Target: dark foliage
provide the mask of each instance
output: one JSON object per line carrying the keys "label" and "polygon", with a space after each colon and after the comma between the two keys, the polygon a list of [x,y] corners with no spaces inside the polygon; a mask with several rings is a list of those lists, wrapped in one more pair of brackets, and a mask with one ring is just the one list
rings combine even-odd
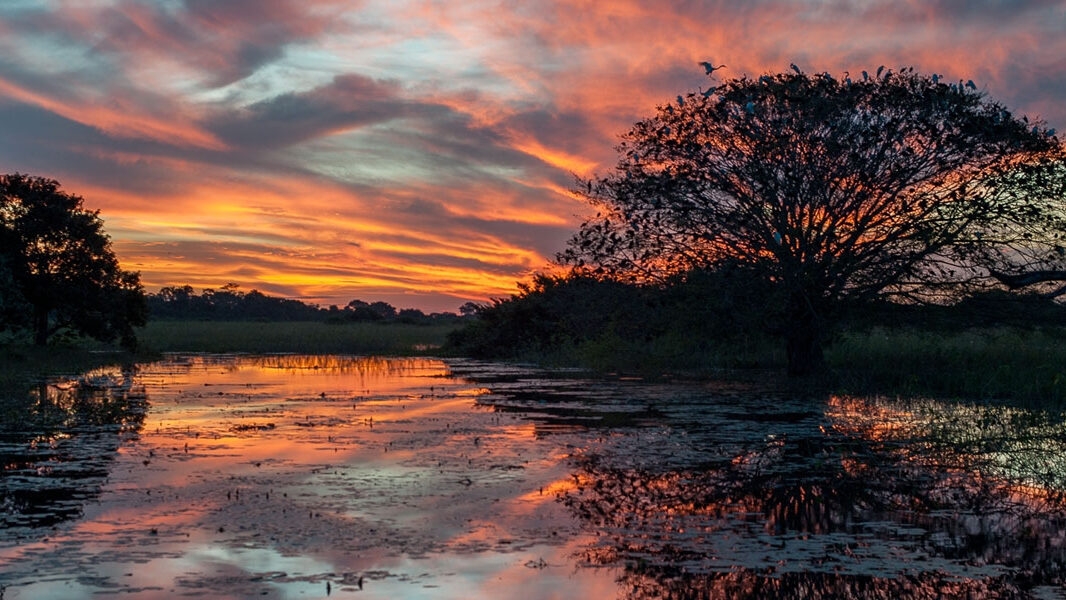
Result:
{"label": "dark foliage", "polygon": [[191,286],[163,287],[158,294],[148,294],[148,305],[152,319],[173,320],[240,320],[263,321],[295,321],[324,320],[322,308],[295,300],[268,296],[256,290],[245,293],[238,290],[236,285],[227,285],[218,290],[208,288],[198,295]]}
{"label": "dark foliage", "polygon": [[704,345],[709,342],[718,343],[764,332],[768,326],[768,300],[771,289],[750,272],[738,266],[713,272],[698,270],[675,275],[666,285],[642,284],[598,277],[578,272],[557,276],[537,274],[531,284],[522,284],[520,293],[479,308],[476,320],[449,335],[449,346],[456,351],[480,357],[527,358],[533,356],[558,356],[561,348],[581,351],[583,347],[602,347],[608,353],[627,347],[646,345],[666,337],[678,344]]}
{"label": "dark foliage", "polygon": [[522,292],[507,299],[498,299],[480,308],[474,321],[449,336],[449,345],[460,352],[479,357],[518,357],[550,351],[560,346],[590,339],[594,337],[631,329],[630,333],[637,335],[650,335],[641,316],[649,313],[648,299],[640,287],[581,275],[559,277],[539,274],[528,284],[521,284]]}
{"label": "dark foliage", "polygon": [[169,320],[239,321],[285,322],[290,321],[321,321],[333,323],[358,322],[400,322],[410,324],[435,324],[456,321],[460,317],[453,313],[433,313],[428,315],[417,309],[398,309],[385,302],[368,303],[355,299],[342,309],[336,306],[325,308],[297,300],[266,295],[256,290],[242,292],[236,284],[228,284],[219,289],[205,289],[198,295],[190,285],[163,287],[158,294],[148,294],[148,308],[152,319]]}
{"label": "dark foliage", "polygon": [[1039,327],[1066,327],[1066,305],[1038,293],[1018,293],[1001,290],[975,291],[952,304],[903,304],[885,301],[877,301],[852,307],[844,321],[849,329],[866,329],[874,327],[892,328],[905,327],[928,331],[958,332],[974,328],[986,328],[1004,326],[1031,329]]}
{"label": "dark foliage", "polygon": [[[745,355],[749,350],[765,358],[766,340],[781,335],[780,289],[753,270],[733,263],[716,271],[696,270],[674,276],[662,284],[647,284],[600,278],[579,271],[559,276],[539,274],[517,294],[480,307],[477,317],[449,335],[448,347],[451,351],[476,357],[546,360],[612,369],[641,369],[643,364],[657,370],[700,369],[699,361],[709,358],[734,367],[767,366],[758,357]],[[1066,326],[1066,306],[1040,295],[993,290],[977,291],[949,304],[903,303],[879,300],[841,307],[844,317],[840,327],[856,333],[881,328],[955,333],[971,329],[1007,326],[1028,329],[1051,326]]]}
{"label": "dark foliage", "polygon": [[17,174],[0,176],[0,305],[4,326],[10,329],[31,331],[35,345],[45,345],[53,335],[67,333],[87,336],[103,341],[119,340],[126,348],[136,345],[134,327],[144,324],[147,316],[143,292],[138,273],[121,270],[97,212],[86,210],[81,197],[62,192],[57,181]]}
{"label": "dark foliage", "polygon": [[1055,219],[1066,182],[1061,143],[1045,127],[1015,116],[968,85],[946,83],[907,70],[853,80],[796,72],[730,80],[706,94],[689,94],[632,127],[618,148],[621,160],[612,174],[582,183],[576,191],[600,210],[577,234],[559,260],[609,277],[638,282],[663,282],[682,273],[739,264],[772,285],[777,330],[785,339],[791,375],[802,375],[819,368],[823,346],[843,307],[880,298],[944,293],[944,288],[989,275],[990,257],[1009,255],[1025,243],[1044,256],[1054,248],[1062,219]]}

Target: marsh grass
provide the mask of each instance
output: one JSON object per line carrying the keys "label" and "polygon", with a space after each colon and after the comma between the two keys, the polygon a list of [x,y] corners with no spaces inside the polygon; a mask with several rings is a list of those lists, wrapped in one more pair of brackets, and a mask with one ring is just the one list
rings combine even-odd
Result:
{"label": "marsh grass", "polygon": [[1034,328],[998,327],[950,332],[879,328],[863,332],[855,331],[844,334],[828,349],[826,357],[831,373],[831,386],[842,392],[864,394],[872,393],[911,396],[915,395],[976,400],[1009,400],[1024,404],[1066,406],[1066,328]]}
{"label": "marsh grass", "polygon": [[441,345],[449,332],[455,329],[457,325],[421,325],[394,323],[346,323],[334,324],[318,322],[176,321],[153,321],[137,332],[141,346],[159,352],[235,352],[264,353],[283,352],[317,354],[382,354],[389,355],[430,353]]}
{"label": "marsh grass", "polygon": [[780,340],[757,336],[728,341],[694,340],[685,336],[664,336],[638,340],[606,335],[579,343],[561,343],[553,352],[519,357],[550,366],[579,366],[602,372],[614,372],[654,377],[761,381],[791,388],[820,390],[834,393],[990,401],[1045,407],[1066,407],[1066,328],[993,327],[962,330],[927,330],[907,328],[852,329],[841,334],[827,347],[825,372],[799,381],[787,380],[783,375],[787,361]]}

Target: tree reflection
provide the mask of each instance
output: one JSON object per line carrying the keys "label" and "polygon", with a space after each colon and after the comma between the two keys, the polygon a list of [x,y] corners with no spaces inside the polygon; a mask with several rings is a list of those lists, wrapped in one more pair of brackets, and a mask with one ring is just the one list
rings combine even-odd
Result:
{"label": "tree reflection", "polygon": [[0,421],[0,528],[28,527],[33,528],[48,527],[81,515],[85,502],[97,497],[119,447],[142,427],[148,403],[144,386],[136,383],[133,366],[118,370],[100,370],[75,378],[45,381],[3,390],[0,405],[3,417]]}
{"label": "tree reflection", "polygon": [[[574,489],[561,498],[599,537],[583,554],[590,564],[624,566],[620,581],[625,598],[757,598],[1027,597],[1034,587],[1066,582],[1066,504],[1063,497],[1066,453],[1066,428],[1057,415],[1016,409],[920,402],[886,402],[833,397],[821,417],[783,433],[772,423],[746,441],[733,439],[685,455],[688,465],[618,456],[615,452],[590,453],[581,458]],[[702,425],[708,438],[731,428],[721,412]]]}

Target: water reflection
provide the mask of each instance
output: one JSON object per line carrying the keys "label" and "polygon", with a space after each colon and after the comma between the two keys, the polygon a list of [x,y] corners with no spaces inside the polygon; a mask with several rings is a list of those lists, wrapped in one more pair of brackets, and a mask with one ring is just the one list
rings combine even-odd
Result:
{"label": "water reflection", "polygon": [[[632,450],[619,462],[623,446],[635,450],[630,442],[582,456],[574,489],[562,495],[564,502],[600,536],[582,555],[592,564],[624,564],[627,568],[620,582],[628,598],[756,597],[760,598],[1001,597],[1026,596],[1042,586],[1061,586],[1066,576],[1066,508],[1062,502],[1066,430],[1059,415],[1013,409],[932,402],[894,402],[832,397],[819,417],[792,411],[784,400],[775,420],[762,413],[704,411],[707,432],[691,436],[698,451],[677,450],[689,463],[664,468],[654,459],[634,462]],[[759,432],[748,427],[754,414],[767,425]]]}
{"label": "water reflection", "polygon": [[47,527],[80,516],[86,502],[98,496],[112,462],[120,446],[135,436],[143,422],[148,403],[144,387],[135,383],[133,367],[95,371],[76,378],[44,380],[21,387],[4,390],[0,398],[3,416],[0,420],[0,529],[18,529],[27,535],[33,528]]}
{"label": "water reflection", "polygon": [[102,593],[161,599],[191,593],[221,597],[320,597],[330,588],[334,596],[458,598],[688,598],[1041,597],[1061,590],[1066,570],[1066,427],[1062,413],[965,404],[841,397],[799,397],[759,388],[591,379],[579,373],[466,361],[279,356],[177,356],[130,371],[103,371],[26,390],[3,422],[3,509],[0,524],[0,586],[7,598],[84,597]]}

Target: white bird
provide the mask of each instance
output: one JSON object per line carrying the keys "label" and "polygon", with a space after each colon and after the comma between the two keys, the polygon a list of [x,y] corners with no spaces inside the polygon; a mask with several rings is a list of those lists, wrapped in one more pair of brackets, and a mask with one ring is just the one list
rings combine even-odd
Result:
{"label": "white bird", "polygon": [[802,74],[802,72],[800,68],[794,63],[790,63],[790,68],[794,70],[797,74]]}
{"label": "white bird", "polygon": [[971,79],[966,82],[965,87],[975,90],[977,89],[977,87],[972,79]]}
{"label": "white bird", "polygon": [[710,75],[715,71],[722,68],[727,66],[724,64],[718,66],[714,66],[711,62],[705,61],[701,61],[703,62],[697,63],[705,69],[705,74]]}

